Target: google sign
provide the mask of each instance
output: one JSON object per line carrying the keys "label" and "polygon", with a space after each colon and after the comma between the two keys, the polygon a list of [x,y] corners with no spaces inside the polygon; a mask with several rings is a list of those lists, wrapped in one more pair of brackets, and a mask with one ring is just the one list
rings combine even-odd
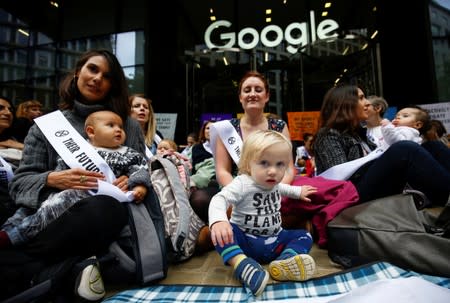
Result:
{"label": "google sign", "polygon": [[[255,28],[249,27],[241,29],[238,33],[232,32],[224,32],[220,33],[220,38],[224,45],[215,45],[211,40],[211,34],[215,31],[219,31],[230,27],[232,23],[226,20],[219,20],[211,24],[205,31],[204,38],[206,44],[208,48],[230,48],[235,46],[237,37],[237,45],[242,49],[252,49],[257,46],[260,41],[265,47],[275,47],[279,45],[284,38],[288,44],[286,50],[290,53],[295,54],[301,48],[309,43],[312,43],[318,40],[336,37],[337,35],[336,30],[340,27],[335,20],[329,19],[322,20],[316,27],[316,20],[314,11],[310,11],[310,24],[307,22],[294,22],[289,24],[284,30],[279,26],[271,24],[264,27],[260,34]],[[268,38],[270,32],[274,32],[273,39]]]}

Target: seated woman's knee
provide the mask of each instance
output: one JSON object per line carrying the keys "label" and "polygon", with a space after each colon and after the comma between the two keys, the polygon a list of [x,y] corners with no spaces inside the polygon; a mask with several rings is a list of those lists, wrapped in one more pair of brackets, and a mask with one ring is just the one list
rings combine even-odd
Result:
{"label": "seated woman's knee", "polygon": [[388,149],[389,153],[404,157],[405,156],[411,153],[413,153],[419,151],[425,151],[420,145],[412,141],[402,140],[404,141],[399,141],[391,145]]}
{"label": "seated woman's knee", "polygon": [[410,149],[412,150],[420,148],[420,145],[415,142],[407,140],[402,140],[404,141],[399,141],[393,144],[388,148],[391,149]]}
{"label": "seated woman's knee", "polygon": [[127,224],[128,220],[127,212],[125,206],[117,200],[109,196],[103,195],[98,195],[89,197],[80,201],[76,204],[74,206],[80,205],[81,208],[89,208],[89,211],[84,213],[92,218],[96,220],[102,220],[106,222],[114,222],[114,225],[118,226]]}

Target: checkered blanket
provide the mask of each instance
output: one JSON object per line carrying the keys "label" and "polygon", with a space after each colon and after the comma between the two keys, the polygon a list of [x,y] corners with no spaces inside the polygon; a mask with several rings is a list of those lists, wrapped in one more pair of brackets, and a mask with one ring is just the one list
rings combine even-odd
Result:
{"label": "checkered blanket", "polygon": [[119,302],[133,302],[138,303],[157,302],[247,302],[294,299],[319,297],[343,294],[374,281],[389,279],[412,277],[416,276],[435,284],[446,288],[450,288],[450,278],[439,277],[419,274],[415,272],[406,270],[384,262],[377,262],[334,274],[317,278],[304,282],[290,282],[276,283],[268,285],[262,295],[256,299],[249,291],[243,287],[200,285],[157,285],[139,289],[134,289],[121,292],[103,301],[108,303]]}

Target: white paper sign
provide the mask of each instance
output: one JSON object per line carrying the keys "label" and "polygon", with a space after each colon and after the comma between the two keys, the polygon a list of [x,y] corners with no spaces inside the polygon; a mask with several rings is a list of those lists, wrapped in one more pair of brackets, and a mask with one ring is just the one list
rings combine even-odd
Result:
{"label": "white paper sign", "polygon": [[419,106],[421,107],[428,110],[430,115],[431,119],[440,120],[444,125],[448,132],[449,130],[450,132],[450,102],[440,102],[442,103],[424,104],[423,104]]}
{"label": "white paper sign", "polygon": [[97,195],[107,195],[112,197],[116,199],[121,202],[130,202],[134,200],[134,197],[131,191],[126,192],[126,193],[121,190],[117,187],[107,182],[100,180],[98,180],[98,190],[94,193]]}
{"label": "white paper sign", "polygon": [[164,138],[173,140],[175,135],[176,124],[177,118],[177,114],[175,113],[155,113],[156,120],[157,124],[157,130],[160,131]]}

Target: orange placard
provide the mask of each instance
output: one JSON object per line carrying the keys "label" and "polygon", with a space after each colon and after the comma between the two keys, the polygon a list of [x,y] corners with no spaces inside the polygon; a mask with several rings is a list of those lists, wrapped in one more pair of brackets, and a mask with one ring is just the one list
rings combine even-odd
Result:
{"label": "orange placard", "polygon": [[303,140],[303,133],[310,133],[315,134],[318,130],[319,117],[320,113],[319,111],[312,111],[310,112],[287,112],[288,124],[289,129],[291,137],[291,140],[295,141],[299,141]]}

